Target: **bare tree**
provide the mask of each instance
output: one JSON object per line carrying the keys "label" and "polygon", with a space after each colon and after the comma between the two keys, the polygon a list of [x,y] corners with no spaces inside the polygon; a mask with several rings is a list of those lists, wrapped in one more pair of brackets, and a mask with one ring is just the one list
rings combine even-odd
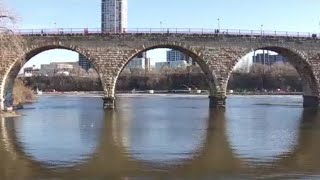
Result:
{"label": "bare tree", "polygon": [[21,54],[22,50],[22,40],[19,35],[15,34],[13,28],[15,27],[16,23],[16,17],[13,12],[8,9],[1,0],[0,1],[0,58],[1,60],[5,60],[9,58],[8,56],[12,55],[13,54]]}

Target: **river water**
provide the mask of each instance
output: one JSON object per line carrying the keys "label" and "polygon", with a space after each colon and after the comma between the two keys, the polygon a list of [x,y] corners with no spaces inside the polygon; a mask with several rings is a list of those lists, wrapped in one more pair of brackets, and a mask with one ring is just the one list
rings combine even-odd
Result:
{"label": "river water", "polygon": [[21,117],[1,119],[0,134],[0,179],[131,179],[280,179],[320,179],[320,111],[312,109],[303,109],[301,96],[234,96],[228,97],[226,110],[209,110],[207,96],[161,95],[120,95],[117,101],[117,108],[113,111],[103,111],[101,97],[57,96],[40,96],[37,103],[27,105],[25,110],[20,110]]}

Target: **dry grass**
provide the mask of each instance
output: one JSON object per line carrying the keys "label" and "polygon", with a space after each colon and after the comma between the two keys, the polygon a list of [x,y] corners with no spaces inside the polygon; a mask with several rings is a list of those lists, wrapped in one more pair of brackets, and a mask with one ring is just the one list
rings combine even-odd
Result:
{"label": "dry grass", "polygon": [[29,103],[34,101],[35,97],[35,96],[32,90],[24,85],[23,81],[18,79],[15,82],[14,88],[13,90],[14,106],[21,104]]}

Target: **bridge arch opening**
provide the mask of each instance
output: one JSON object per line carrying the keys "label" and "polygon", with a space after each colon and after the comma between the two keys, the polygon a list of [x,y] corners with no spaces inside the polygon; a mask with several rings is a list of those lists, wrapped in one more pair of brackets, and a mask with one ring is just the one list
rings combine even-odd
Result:
{"label": "bridge arch opening", "polygon": [[[215,75],[209,68],[209,67],[204,60],[200,58],[196,51],[182,46],[172,45],[159,45],[143,48],[138,51],[133,52],[129,57],[119,64],[120,68],[114,80],[114,91],[122,92],[143,91],[147,93],[184,93],[207,94],[214,94],[216,91],[217,83]],[[114,106],[112,101],[110,106]]]}
{"label": "bridge arch opening", "polygon": [[234,63],[233,69],[229,72],[227,81],[228,85],[227,91],[231,94],[262,94],[303,95],[303,107],[317,107],[319,103],[319,94],[318,83],[312,67],[302,53],[288,48],[271,46],[257,48],[250,52],[248,52],[240,59],[235,60]]}
{"label": "bridge arch opening", "polygon": [[96,86],[91,88],[98,88],[100,92],[102,89],[101,81],[94,63],[94,59],[89,56],[85,52],[72,47],[68,47],[60,45],[44,45],[42,46],[36,47],[26,50],[28,51],[20,56],[16,55],[17,59],[12,59],[12,63],[8,65],[5,76],[2,80],[1,93],[2,100],[1,105],[2,110],[10,110],[16,105],[20,106],[22,102],[14,101],[14,87],[16,78],[20,80],[19,84],[26,85],[31,90],[41,93],[44,91],[77,91],[82,89],[86,90],[84,83],[79,83],[85,79],[94,81]]}

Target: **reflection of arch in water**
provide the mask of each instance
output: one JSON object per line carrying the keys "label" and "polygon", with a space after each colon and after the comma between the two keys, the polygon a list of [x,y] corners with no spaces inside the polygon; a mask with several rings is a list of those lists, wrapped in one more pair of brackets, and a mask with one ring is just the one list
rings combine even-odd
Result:
{"label": "reflection of arch in water", "polygon": [[[115,139],[115,137],[118,136],[117,131],[120,129],[116,127],[122,124],[117,124],[121,116],[117,116],[116,112],[112,111],[106,113],[106,119],[100,144],[95,153],[90,160],[83,164],[72,167],[63,167],[69,170],[65,172],[66,177],[70,174],[75,173],[79,174],[79,176],[87,176],[90,174],[95,174],[99,175],[108,174],[115,174],[120,171],[124,171],[128,173],[139,173],[144,174],[146,169],[152,171],[159,168],[163,169],[163,168],[173,172],[179,172],[179,167],[183,167],[190,164],[198,164],[196,163],[191,163],[199,157],[200,157],[204,149],[208,149],[206,146],[195,150],[199,152],[191,152],[191,154],[195,154],[195,156],[192,156],[188,159],[182,159],[177,166],[169,164],[170,168],[166,167],[159,167],[159,162],[155,161],[145,161],[138,159],[133,158],[132,154],[128,154],[128,150],[123,148],[122,142],[114,143],[119,140]],[[224,148],[227,147],[226,142],[221,134],[222,131],[215,131],[214,137],[210,137],[206,134],[204,134],[204,141],[208,138],[211,143],[216,143],[211,147],[215,149],[218,144],[221,148],[222,143]],[[209,122],[209,128],[205,127],[204,126],[204,130],[221,129],[220,124],[225,119],[222,119],[213,113],[211,113],[209,119],[212,119],[212,117],[220,119],[220,121],[214,121],[214,124],[217,122],[217,126],[212,124],[213,120]],[[47,165],[37,161],[31,159],[24,155],[26,153],[21,150],[18,154],[26,157],[26,161],[29,161],[34,164],[40,167],[45,168]],[[10,135],[14,142],[15,149],[14,151],[18,152],[22,147],[17,140],[14,134]],[[217,155],[212,159],[217,159],[222,163],[223,161],[221,157],[225,158],[228,156],[215,153],[213,153]],[[162,173],[167,174],[164,172],[160,172],[157,174],[161,175]],[[219,151],[223,153],[231,151],[229,151]],[[199,162],[201,163],[204,159],[202,158]],[[205,143],[201,142],[200,144]]]}
{"label": "reflection of arch in water", "polygon": [[[138,161],[145,162],[150,166],[151,164],[155,166],[174,166],[180,164],[184,164],[184,162],[194,158],[193,156],[201,149],[205,141],[206,136],[207,118],[207,114],[199,116],[203,111],[202,109],[191,109],[186,111],[185,109],[173,111],[166,106],[172,101],[177,99],[175,98],[167,98],[167,100],[161,104],[156,105],[160,107],[153,110],[154,109],[143,108],[139,108],[139,100],[132,102],[131,106],[136,107],[132,112],[130,108],[125,110],[121,108],[116,112],[117,117],[113,124],[115,142],[126,150],[130,156]],[[155,101],[154,100],[144,99],[145,104],[147,104]]]}
{"label": "reflection of arch in water", "polygon": [[299,129],[300,119],[303,109],[298,107],[278,106],[268,106],[254,105],[249,108],[239,106],[227,109],[227,132],[229,141],[232,149],[234,149],[234,153],[241,159],[252,165],[262,164],[266,165],[271,163],[283,155],[293,151],[297,144],[297,138],[299,134]]}
{"label": "reflection of arch in water", "polygon": [[[3,135],[11,138],[2,138],[5,139],[11,139],[9,145],[15,149],[7,151],[10,153],[14,153],[26,158],[30,161],[44,168],[59,168],[65,166],[72,166],[76,164],[81,164],[93,154],[97,145],[95,140],[101,136],[100,130],[102,125],[104,122],[104,112],[95,101],[87,101],[85,104],[80,101],[76,101],[72,98],[80,98],[78,97],[73,97],[63,101],[63,104],[59,104],[59,107],[51,108],[40,106],[40,108],[29,112],[27,116],[16,118],[11,118],[2,122],[7,124],[2,126],[4,130],[2,131]],[[69,111],[67,114],[61,113],[61,108],[77,106],[77,110]],[[44,132],[42,126],[46,127],[45,130],[55,129],[56,134]],[[87,112],[88,107],[91,107],[89,115],[83,113]],[[38,116],[42,111],[46,113],[42,116]],[[51,99],[61,98],[64,97],[51,97]],[[50,103],[50,98],[44,103]],[[59,134],[61,128],[66,128]],[[37,120],[34,119],[34,113],[36,114]],[[28,125],[33,121],[32,126]],[[56,106],[53,102],[52,107]],[[40,109],[42,108],[47,109],[47,110]],[[11,133],[5,133],[9,131]],[[55,141],[57,145],[55,147]]]}
{"label": "reflection of arch in water", "polygon": [[283,168],[289,169],[294,172],[306,172],[310,173],[314,172],[319,173],[320,171],[320,158],[319,154],[320,150],[320,145],[319,141],[320,137],[320,111],[317,109],[305,109],[303,112],[301,117],[300,132],[297,145],[293,151],[288,153],[277,161],[273,163],[273,167],[275,170],[280,168],[285,169]]}
{"label": "reflection of arch in water", "polygon": [[7,179],[24,179],[34,177],[38,173],[31,170],[36,169],[44,173],[48,172],[41,165],[36,162],[32,162],[26,154],[22,151],[21,151],[19,143],[16,139],[13,118],[5,118],[1,117],[0,134],[0,152],[1,156],[0,157],[0,173],[2,178]]}
{"label": "reflection of arch in water", "polygon": [[[197,152],[198,155],[178,166],[167,169],[167,172],[154,172],[154,168],[152,168],[152,164],[134,159],[127,151],[115,143],[115,130],[113,124],[117,122],[116,112],[106,112],[106,119],[100,145],[92,158],[83,164],[72,167],[66,168],[60,175],[64,177],[72,176],[86,177],[94,174],[102,177],[107,174],[116,176],[123,172],[129,175],[146,175],[148,170],[153,175],[165,175],[169,173],[175,174],[182,177],[197,175],[207,175],[211,173],[219,172],[223,173],[250,172],[253,170],[262,174],[286,173],[295,172],[299,170],[317,170],[319,159],[306,156],[311,151],[313,155],[318,153],[319,147],[314,145],[320,135],[319,133],[306,131],[300,132],[299,144],[292,153],[285,153],[278,156],[277,161],[273,162],[271,167],[262,165],[256,167],[246,166],[246,159],[239,159],[234,155],[235,150],[231,149],[226,134],[226,127],[225,113],[220,111],[211,111],[210,115],[208,128],[204,145],[200,152]],[[42,169],[43,173],[48,172],[46,165],[36,161],[30,160],[30,157],[26,156],[15,136],[15,132],[6,130],[7,124],[1,128],[1,140],[8,144],[0,143],[8,151],[15,153],[19,160],[19,166],[16,165],[17,168],[26,169],[25,164],[29,168]],[[305,110],[301,119],[305,119],[302,123],[302,129],[306,126],[319,127],[319,113],[311,117],[311,122],[307,122],[309,111]],[[302,167],[309,162],[316,164],[314,167]],[[10,126],[14,125],[12,121],[8,121]],[[6,154],[12,154],[7,151]]]}
{"label": "reflection of arch in water", "polygon": [[230,147],[226,134],[226,127],[225,110],[210,110],[206,137],[205,142],[202,148],[198,153],[199,153],[198,157],[189,161],[185,165],[173,170],[173,174],[178,174],[183,177],[194,177],[210,177],[210,174],[215,174],[226,173],[228,174],[240,171],[246,167],[246,164],[244,163],[234,155],[233,151]]}
{"label": "reflection of arch in water", "polygon": [[172,159],[175,163],[163,161],[156,159],[152,159],[144,158],[133,153],[131,149],[127,147],[128,138],[121,137],[121,135],[130,135],[130,133],[122,132],[129,129],[121,129],[120,126],[126,126],[129,120],[123,121],[124,125],[119,122],[123,116],[119,115],[118,112],[113,111],[106,114],[107,118],[103,137],[101,139],[101,145],[92,159],[85,164],[73,168],[83,170],[82,175],[86,176],[87,173],[93,172],[96,174],[108,173],[113,174],[117,172],[121,172],[127,174],[131,173],[145,175],[146,171],[150,172],[153,175],[165,175],[169,173],[180,175],[201,174],[208,171],[222,172],[233,169],[240,169],[242,163],[234,157],[232,151],[229,147],[224,131],[225,121],[223,111],[214,111],[210,112],[207,123],[208,123],[205,128],[206,134],[200,146],[192,152],[190,157],[185,159]]}
{"label": "reflection of arch in water", "polygon": [[[82,164],[76,164],[72,163],[72,166],[54,166],[55,169],[65,171],[60,175],[64,176],[68,176],[70,174],[74,175],[80,173],[87,174],[92,174],[107,173],[107,172],[111,174],[115,172],[120,168],[124,167],[128,167],[128,169],[134,169],[134,167],[138,166],[137,170],[143,169],[140,165],[136,165],[135,161],[128,159],[125,155],[125,151],[116,146],[113,140],[113,132],[111,126],[114,121],[111,119],[115,117],[113,112],[107,112],[106,115],[106,122],[102,127],[103,133],[100,138],[101,142],[95,153],[88,160],[88,162],[82,162]],[[17,136],[15,131],[9,131],[6,129],[10,124],[11,129],[15,129],[14,119],[12,119],[9,121],[4,120],[3,122],[11,122],[1,126],[4,131],[1,131],[1,135],[7,138],[1,138],[1,140],[5,140],[7,142],[5,149],[7,154],[13,159],[20,159],[19,163],[21,166],[16,167],[24,170],[26,166],[29,168],[28,172],[31,172],[35,169],[42,172],[43,174],[50,173],[51,164],[41,161],[36,160],[34,157],[28,156],[24,149],[23,145],[19,140]],[[81,169],[81,172],[78,172],[78,169]],[[109,154],[111,156],[104,156]],[[0,143],[1,145],[6,143]]]}

